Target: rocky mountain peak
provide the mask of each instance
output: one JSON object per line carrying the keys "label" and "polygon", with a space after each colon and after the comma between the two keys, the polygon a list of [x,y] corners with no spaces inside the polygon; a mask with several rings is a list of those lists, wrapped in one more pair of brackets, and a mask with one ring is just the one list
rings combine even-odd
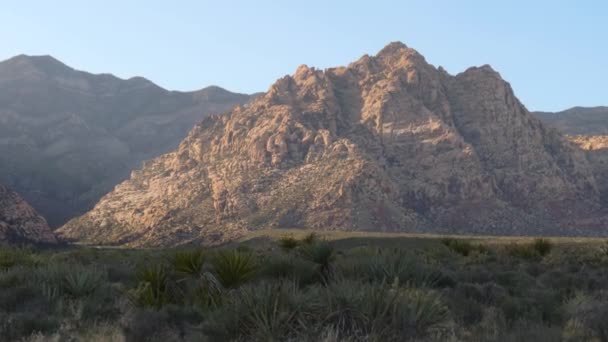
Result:
{"label": "rocky mountain peak", "polygon": [[187,242],[217,243],[239,236],[248,230],[269,227],[489,234],[579,234],[583,226],[587,232],[597,232],[598,220],[590,219],[599,209],[598,188],[591,169],[582,152],[556,132],[546,129],[516,98],[509,84],[488,66],[472,68],[453,76],[428,64],[422,55],[400,43],[391,43],[375,56],[365,56],[348,66],[321,70],[301,65],[293,75],[280,78],[266,94],[245,107],[239,107],[223,115],[207,119],[193,129],[176,151],[151,161],[102,199],[91,212],[70,222],[59,231],[63,237],[86,242],[137,245],[171,245]]}

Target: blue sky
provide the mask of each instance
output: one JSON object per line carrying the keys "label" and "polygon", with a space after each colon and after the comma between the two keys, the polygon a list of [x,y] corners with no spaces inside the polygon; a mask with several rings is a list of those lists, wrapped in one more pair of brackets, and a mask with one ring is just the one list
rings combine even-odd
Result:
{"label": "blue sky", "polygon": [[0,6],[0,60],[19,54],[49,54],[78,69],[97,73],[110,72],[120,77],[143,76],[166,88],[176,90],[194,90],[213,84],[235,91],[248,92],[265,91],[277,78],[294,72],[298,65],[305,64],[322,68],[347,64],[365,54],[374,54],[389,42],[399,40],[421,52],[431,64],[444,66],[451,74],[461,72],[469,66],[490,64],[509,81],[524,104],[531,110],[559,110],[578,105],[585,106],[608,105],[608,1],[588,1],[534,0],[520,1],[445,0],[393,1],[329,1],[306,0],[296,1],[241,1],[71,0],[3,0]]}

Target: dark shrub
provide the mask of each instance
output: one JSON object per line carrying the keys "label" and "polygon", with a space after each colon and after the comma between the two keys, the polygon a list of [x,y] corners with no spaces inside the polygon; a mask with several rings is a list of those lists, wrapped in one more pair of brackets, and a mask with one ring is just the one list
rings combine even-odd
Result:
{"label": "dark shrub", "polygon": [[553,248],[553,244],[550,240],[542,238],[539,238],[534,240],[533,244],[532,244],[537,253],[541,256],[545,256],[549,254]]}
{"label": "dark shrub", "polygon": [[443,244],[453,251],[466,257],[467,256],[474,252],[481,253],[487,253],[487,249],[484,245],[478,244],[472,244],[472,243],[462,239],[449,238],[445,238],[441,240],[442,244]]}
{"label": "dark shrub", "polygon": [[289,251],[299,246],[300,242],[292,236],[283,236],[285,237],[281,237],[278,241],[278,245],[285,251]]}

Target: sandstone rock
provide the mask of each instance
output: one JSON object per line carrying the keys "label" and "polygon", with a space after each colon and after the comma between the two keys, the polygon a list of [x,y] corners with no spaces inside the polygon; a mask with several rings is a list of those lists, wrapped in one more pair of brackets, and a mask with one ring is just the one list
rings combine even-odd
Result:
{"label": "sandstone rock", "polygon": [[392,43],[374,56],[365,56],[348,66],[323,71],[301,65],[294,75],[281,78],[261,97],[246,107],[237,108],[223,115],[210,117],[194,128],[176,151],[156,158],[101,200],[91,212],[71,221],[59,230],[62,237],[92,244],[124,244],[134,246],[166,246],[189,242],[218,243],[240,236],[249,230],[268,227],[301,227],[323,229],[516,235],[546,234],[559,235],[601,234],[600,197],[595,177],[584,153],[556,131],[547,128],[518,101],[509,85],[489,66],[473,68],[454,76],[427,63],[422,55],[400,43]]}
{"label": "sandstone rock", "polygon": [[48,244],[52,244],[57,243],[56,238],[43,218],[17,194],[4,186],[0,185],[0,245],[7,245],[27,243]]}

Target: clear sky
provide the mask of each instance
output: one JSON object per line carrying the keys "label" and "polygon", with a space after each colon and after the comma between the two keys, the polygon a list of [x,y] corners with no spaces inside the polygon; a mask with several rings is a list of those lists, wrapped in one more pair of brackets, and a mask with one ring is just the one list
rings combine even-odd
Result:
{"label": "clear sky", "polygon": [[0,7],[0,60],[19,54],[49,54],[75,68],[96,73],[109,72],[121,77],[143,76],[166,88],[174,90],[194,90],[213,84],[235,91],[251,93],[266,90],[278,77],[293,73],[300,63],[322,68],[347,64],[365,54],[374,54],[389,42],[399,40],[421,52],[430,63],[456,74],[473,65],[490,64],[509,81],[524,104],[531,110],[560,110],[577,105],[585,106],[608,105],[608,1],[516,0],[505,1],[479,0],[360,1],[274,0],[237,1],[223,0],[208,1],[130,0],[2,0]]}

